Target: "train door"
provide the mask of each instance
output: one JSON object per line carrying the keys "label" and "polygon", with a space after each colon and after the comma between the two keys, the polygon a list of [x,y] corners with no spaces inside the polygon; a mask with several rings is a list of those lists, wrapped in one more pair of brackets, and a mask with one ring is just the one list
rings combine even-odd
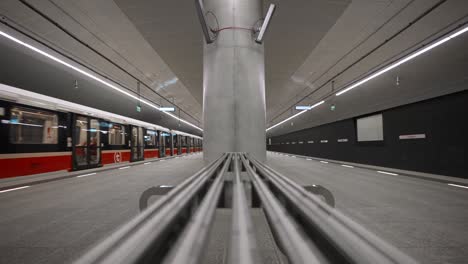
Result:
{"label": "train door", "polygon": [[98,119],[78,115],[74,115],[73,126],[73,145],[72,149],[73,165],[73,170],[77,170],[93,168],[102,166],[101,159],[101,144],[100,127],[100,123]]}
{"label": "train door", "polygon": [[179,151],[179,139],[177,134],[172,134],[171,138],[172,152],[171,151],[172,155],[173,156],[178,155]]}
{"label": "train door", "polygon": [[192,145],[192,138],[188,136],[187,137],[186,139],[187,143],[187,153],[189,153],[193,152]]}
{"label": "train door", "polygon": [[159,157],[161,158],[166,156],[166,142],[165,137],[166,139],[165,132],[161,131],[159,131],[159,132]]}
{"label": "train door", "polygon": [[171,133],[164,133],[165,135],[166,153],[165,151],[166,155],[167,156],[171,156],[173,155],[173,151],[172,138]]}
{"label": "train door", "polygon": [[132,162],[136,161],[140,161],[144,159],[144,146],[143,129],[142,127],[132,126],[131,127],[131,160]]}
{"label": "train door", "polygon": [[184,135],[180,136],[179,135],[180,141],[180,149],[179,154],[183,154],[187,153],[186,136],[182,136]]}

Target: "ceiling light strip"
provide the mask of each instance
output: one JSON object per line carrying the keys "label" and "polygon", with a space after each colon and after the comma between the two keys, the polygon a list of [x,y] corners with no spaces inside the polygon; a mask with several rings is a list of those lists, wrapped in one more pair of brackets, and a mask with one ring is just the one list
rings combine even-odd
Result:
{"label": "ceiling light strip", "polygon": [[155,105],[128,92],[127,92],[120,88],[91,74],[58,58],[43,51],[35,47],[12,36],[0,30],[0,35],[17,43],[50,59],[56,62],[74,70],[94,80],[107,86],[108,87],[128,96],[149,106],[176,119],[176,120],[180,121],[201,131],[204,131],[197,126],[187,121],[167,112],[162,111]]}
{"label": "ceiling light strip", "polygon": [[321,101],[311,106],[310,108],[297,113],[290,117],[270,127],[265,130],[268,131],[290,120],[306,112],[311,110],[316,107],[324,103],[326,101]]}
{"label": "ceiling light strip", "polygon": [[436,47],[441,45],[446,42],[468,31],[468,25],[450,35],[435,42],[426,47],[423,48],[401,59],[380,70],[361,80],[345,88],[336,94],[337,97],[367,82],[372,79],[376,78],[384,73],[389,71],[423,54]]}
{"label": "ceiling light strip", "polygon": [[[461,29],[456,31],[452,34],[433,43],[401,59],[394,63],[390,64],[390,65],[351,85],[347,87],[335,94],[337,97],[347,92],[352,89],[357,87],[383,74],[384,73],[389,71],[397,67],[434,48],[441,45],[446,42],[468,31],[468,26],[466,26]],[[304,113],[309,110],[304,110],[266,129],[268,131],[296,117]],[[317,104],[321,104],[325,101],[322,101]],[[315,104],[311,109],[316,106]]]}

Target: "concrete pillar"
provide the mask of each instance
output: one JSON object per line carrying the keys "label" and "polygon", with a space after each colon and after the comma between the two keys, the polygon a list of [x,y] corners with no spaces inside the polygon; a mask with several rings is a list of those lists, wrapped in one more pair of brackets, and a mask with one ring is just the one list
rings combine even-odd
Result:
{"label": "concrete pillar", "polygon": [[[216,16],[220,28],[235,27],[234,29],[226,29],[219,32],[216,40],[211,44],[204,44],[203,71],[203,100],[204,140],[204,159],[208,162],[213,160],[225,152],[249,152],[263,162],[266,158],[266,151],[265,126],[266,121],[265,92],[264,48],[262,44],[257,44],[254,40],[250,30],[262,17],[262,0],[204,0],[205,10],[210,11]],[[212,15],[208,14],[207,18],[212,28],[216,26]]]}

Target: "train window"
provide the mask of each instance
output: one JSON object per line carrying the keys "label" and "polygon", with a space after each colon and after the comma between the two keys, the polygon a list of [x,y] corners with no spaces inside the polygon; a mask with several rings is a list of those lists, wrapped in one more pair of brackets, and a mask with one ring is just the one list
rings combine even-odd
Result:
{"label": "train window", "polygon": [[19,107],[14,107],[11,109],[10,130],[10,142],[14,144],[58,144],[58,118],[56,114],[49,112],[27,108]]}
{"label": "train window", "polygon": [[145,141],[148,146],[156,146],[157,133],[156,131],[148,130],[147,129],[145,137]]}
{"label": "train window", "polygon": [[125,145],[125,127],[122,125],[113,124],[109,129],[109,145]]}

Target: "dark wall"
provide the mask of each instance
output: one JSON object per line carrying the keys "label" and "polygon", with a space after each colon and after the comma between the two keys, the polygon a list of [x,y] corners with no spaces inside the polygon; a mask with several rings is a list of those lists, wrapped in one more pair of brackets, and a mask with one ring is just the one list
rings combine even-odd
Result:
{"label": "dark wall", "polygon": [[[382,111],[383,118],[384,140],[377,142],[356,142],[356,117],[275,137],[271,139],[272,145],[268,145],[268,150],[304,155],[393,168],[468,178],[468,90],[444,96]],[[426,134],[426,139],[412,139],[400,140],[399,135]],[[348,142],[337,142],[338,139],[348,139]],[[328,143],[320,143],[321,140],[328,140]],[[315,143],[306,143],[312,139]],[[303,140],[303,144],[298,143]]]}

